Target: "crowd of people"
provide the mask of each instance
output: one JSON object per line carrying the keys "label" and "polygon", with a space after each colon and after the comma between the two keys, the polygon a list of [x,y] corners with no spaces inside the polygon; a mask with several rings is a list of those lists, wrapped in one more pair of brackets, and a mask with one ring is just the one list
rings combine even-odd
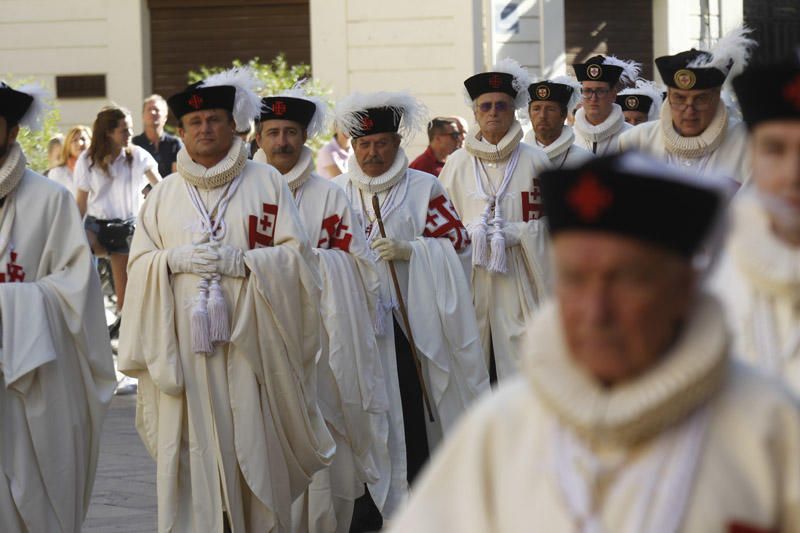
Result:
{"label": "crowd of people", "polygon": [[[91,129],[80,126],[68,131],[46,178],[30,170],[16,138],[21,127],[38,127],[43,95],[33,87],[0,86],[0,292],[0,415],[0,523],[3,531],[80,531],[90,500],[103,417],[122,373],[136,384],[138,433],[157,465],[158,531],[195,532],[490,532],[800,532],[800,180],[800,50],[781,62],[746,67],[754,41],[739,27],[708,51],[690,50],[655,60],[666,89],[641,77],[638,64],[602,54],[573,65],[575,75],[535,81],[516,61],[505,60],[463,81],[475,124],[448,115],[429,119],[425,106],[408,92],[352,93],[331,108],[300,86],[264,97],[247,67],[214,74],[167,99],[153,94],[143,104],[144,133],[133,138],[130,112],[114,105],[100,110]],[[107,328],[95,261],[105,255],[110,260],[119,318]],[[409,140],[425,129],[429,146],[412,162],[406,154]],[[315,154],[308,144],[331,129],[335,136]],[[177,137],[164,132],[168,108],[178,121]],[[113,359],[109,335],[119,334],[118,355]]]}

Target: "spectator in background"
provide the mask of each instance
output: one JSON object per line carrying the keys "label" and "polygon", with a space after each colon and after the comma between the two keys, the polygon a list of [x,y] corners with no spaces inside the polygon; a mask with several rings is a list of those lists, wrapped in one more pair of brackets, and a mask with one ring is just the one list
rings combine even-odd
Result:
{"label": "spectator in background", "polygon": [[143,133],[132,138],[132,143],[143,148],[152,155],[158,164],[158,172],[160,176],[166,176],[174,172],[177,155],[182,146],[181,139],[164,131],[168,113],[166,102],[163,97],[157,94],[153,94],[144,100],[142,117],[144,128]]}
{"label": "spectator in background", "polygon": [[48,141],[48,169],[43,175],[48,175],[49,171],[57,166],[58,166],[61,152],[64,142],[64,136],[58,132]]}
{"label": "spectator in background", "polygon": [[425,151],[412,162],[408,167],[426,172],[438,177],[448,156],[458,149],[458,145],[461,134],[458,130],[458,123],[451,117],[437,117],[430,121],[427,126],[429,144]]}
{"label": "spectator in background", "polygon": [[353,152],[350,137],[336,126],[333,138],[317,152],[316,167],[318,174],[328,179],[333,178],[348,171],[348,161]]}
{"label": "spectator in background", "polygon": [[457,144],[458,149],[462,148],[468,131],[468,123],[466,119],[460,116],[452,116],[451,118],[454,122],[456,124],[457,130],[459,133],[459,138]]}
{"label": "spectator in background", "polygon": [[67,188],[74,197],[78,196],[73,174],[77,160],[81,153],[88,147],[91,140],[91,130],[86,126],[82,125],[78,125],[69,130],[64,140],[57,164],[57,165],[49,170],[48,177]]}

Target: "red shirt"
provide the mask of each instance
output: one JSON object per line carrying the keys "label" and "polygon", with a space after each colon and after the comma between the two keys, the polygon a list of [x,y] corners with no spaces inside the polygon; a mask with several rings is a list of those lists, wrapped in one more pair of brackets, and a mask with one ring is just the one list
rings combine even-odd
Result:
{"label": "red shirt", "polygon": [[412,162],[409,166],[410,168],[426,172],[438,177],[445,163],[437,160],[429,145],[425,151]]}

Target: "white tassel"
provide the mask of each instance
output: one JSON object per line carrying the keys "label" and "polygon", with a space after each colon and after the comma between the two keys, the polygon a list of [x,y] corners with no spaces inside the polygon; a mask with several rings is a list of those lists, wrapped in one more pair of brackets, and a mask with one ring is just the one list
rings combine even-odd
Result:
{"label": "white tassel", "polygon": [[213,348],[209,334],[209,321],[207,305],[208,303],[208,281],[203,278],[198,286],[198,293],[195,298],[194,305],[192,309],[191,318],[192,348],[195,353],[212,354]]}
{"label": "white tassel", "polygon": [[374,323],[374,331],[376,335],[381,336],[385,334],[387,325],[387,318],[391,321],[390,317],[393,310],[397,305],[395,302],[391,301],[387,303],[383,298],[379,296],[377,304],[376,315]]}
{"label": "white tassel", "polygon": [[474,227],[470,236],[472,243],[472,264],[475,266],[485,267],[489,258],[489,252],[487,244],[487,224],[484,216],[482,214],[481,218],[481,222]]}
{"label": "white tassel", "polygon": [[488,271],[495,273],[507,273],[507,265],[505,239],[501,223],[495,220],[494,224],[495,230],[491,237],[491,253],[488,265]]}
{"label": "white tassel", "polygon": [[219,281],[219,276],[214,276],[211,281],[208,302],[208,317],[210,337],[210,341],[215,344],[224,343],[230,341],[230,330],[227,306],[221,288]]}

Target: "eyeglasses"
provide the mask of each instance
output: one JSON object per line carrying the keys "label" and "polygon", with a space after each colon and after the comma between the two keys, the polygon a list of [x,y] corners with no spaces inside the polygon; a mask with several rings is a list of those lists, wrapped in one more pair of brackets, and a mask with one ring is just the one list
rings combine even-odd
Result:
{"label": "eyeglasses", "polygon": [[581,90],[581,94],[584,99],[589,100],[594,96],[598,98],[602,98],[608,95],[611,89],[597,88],[599,89],[583,88]]}
{"label": "eyeglasses", "polygon": [[498,112],[502,112],[508,110],[509,106],[508,102],[502,101],[496,102],[484,102],[478,105],[479,110],[485,113],[491,111],[492,107]]}
{"label": "eyeglasses", "polygon": [[459,132],[455,131],[454,132],[442,133],[438,135],[449,137],[456,139],[460,138],[461,134]]}
{"label": "eyeglasses", "polygon": [[684,111],[690,106],[697,111],[704,111],[709,109],[715,101],[712,94],[707,93],[696,96],[690,102],[686,96],[678,94],[670,94],[668,97],[669,103],[671,108],[678,111]]}

